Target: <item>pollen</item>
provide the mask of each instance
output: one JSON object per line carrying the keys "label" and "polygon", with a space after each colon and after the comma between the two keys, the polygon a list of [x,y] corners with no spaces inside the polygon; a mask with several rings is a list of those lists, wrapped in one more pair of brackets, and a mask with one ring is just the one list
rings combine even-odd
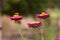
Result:
{"label": "pollen", "polygon": [[43,13],[40,15],[44,16],[45,14],[45,12],[41,12]]}
{"label": "pollen", "polygon": [[15,13],[15,15],[19,15],[19,13]]}
{"label": "pollen", "polygon": [[19,13],[16,13],[12,16],[15,18],[19,17]]}

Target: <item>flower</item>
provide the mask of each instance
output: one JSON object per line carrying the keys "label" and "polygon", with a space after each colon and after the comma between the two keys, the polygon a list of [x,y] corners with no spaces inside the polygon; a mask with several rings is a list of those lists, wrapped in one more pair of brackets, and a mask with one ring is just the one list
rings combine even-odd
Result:
{"label": "flower", "polygon": [[56,40],[60,40],[60,37],[57,37]]}
{"label": "flower", "polygon": [[4,29],[2,28],[4,27],[0,26],[0,30]]}
{"label": "flower", "polygon": [[20,20],[24,17],[23,16],[19,16],[18,13],[14,13],[16,14],[12,16],[14,17],[10,17],[12,21],[13,20]]}
{"label": "flower", "polygon": [[37,14],[36,17],[39,18],[45,19],[49,17],[51,15],[44,13],[46,12],[42,12],[42,14]]}
{"label": "flower", "polygon": [[23,17],[24,16],[20,16],[19,13],[14,13],[16,14],[9,18],[12,20],[15,20],[15,22],[20,22],[20,21]]}
{"label": "flower", "polygon": [[30,27],[36,28],[40,26],[41,24],[41,22],[29,22],[28,25]]}

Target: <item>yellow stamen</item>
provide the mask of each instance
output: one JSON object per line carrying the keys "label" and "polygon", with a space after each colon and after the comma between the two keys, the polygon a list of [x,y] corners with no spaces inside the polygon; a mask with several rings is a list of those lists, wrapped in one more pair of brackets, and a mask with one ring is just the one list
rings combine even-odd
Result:
{"label": "yellow stamen", "polygon": [[19,15],[19,13],[15,13],[15,15]]}
{"label": "yellow stamen", "polygon": [[45,12],[41,12],[43,13],[40,15],[44,16],[45,14]]}
{"label": "yellow stamen", "polygon": [[19,13],[16,13],[12,16],[15,18],[17,18],[19,15]]}

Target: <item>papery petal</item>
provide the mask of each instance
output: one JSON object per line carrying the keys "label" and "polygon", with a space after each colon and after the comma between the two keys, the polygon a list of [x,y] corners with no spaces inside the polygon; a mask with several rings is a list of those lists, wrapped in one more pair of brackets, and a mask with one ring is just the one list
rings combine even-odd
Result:
{"label": "papery petal", "polygon": [[14,17],[10,17],[11,20],[20,20],[24,17],[22,16],[20,16],[16,18]]}
{"label": "papery petal", "polygon": [[4,29],[2,28],[4,27],[0,26],[0,30]]}
{"label": "papery petal", "polygon": [[29,22],[28,25],[30,27],[39,27],[41,24],[41,22]]}
{"label": "papery petal", "polygon": [[60,37],[57,37],[56,40],[60,40]]}
{"label": "papery petal", "polygon": [[38,14],[37,13],[36,17],[39,18],[45,19],[49,17],[51,15],[47,14],[44,15]]}

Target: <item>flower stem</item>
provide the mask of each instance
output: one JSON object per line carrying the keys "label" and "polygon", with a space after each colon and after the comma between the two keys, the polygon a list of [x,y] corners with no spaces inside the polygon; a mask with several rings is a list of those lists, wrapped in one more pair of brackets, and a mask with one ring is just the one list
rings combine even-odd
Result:
{"label": "flower stem", "polygon": [[[42,34],[42,30],[41,28],[39,32],[39,28],[34,28],[36,33],[39,35],[36,35],[37,37],[35,37],[39,40],[44,40],[44,36]],[[39,34],[40,32],[40,36]],[[37,38],[38,36],[39,38]],[[40,38],[40,37],[41,37],[42,38]]]}
{"label": "flower stem", "polygon": [[49,18],[42,21],[44,21],[44,28],[45,32],[44,37],[45,40],[49,40],[48,39],[47,35],[48,37],[47,32],[47,28],[49,27],[50,23],[50,19]]}
{"label": "flower stem", "polygon": [[37,28],[33,28],[33,29],[35,32],[35,37],[34,35],[35,39],[33,40],[40,40],[40,36],[38,31]]}
{"label": "flower stem", "polygon": [[21,36],[22,40],[24,40],[22,28],[21,30],[21,27],[19,27],[20,23],[19,25],[18,23],[18,30]]}
{"label": "flower stem", "polygon": [[41,40],[44,40],[44,38],[42,34],[42,30],[40,28],[41,36]]}

